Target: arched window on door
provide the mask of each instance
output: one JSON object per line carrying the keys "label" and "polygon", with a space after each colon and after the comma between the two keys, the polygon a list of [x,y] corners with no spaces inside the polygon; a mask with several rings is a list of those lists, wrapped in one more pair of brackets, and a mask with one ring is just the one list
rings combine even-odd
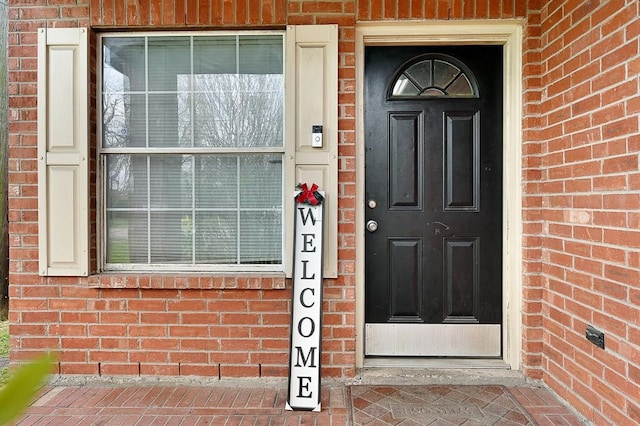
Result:
{"label": "arched window on door", "polygon": [[439,54],[425,54],[406,63],[397,71],[389,88],[388,99],[392,100],[452,97],[473,98],[479,97],[478,87],[475,78],[470,70],[461,62],[451,56]]}

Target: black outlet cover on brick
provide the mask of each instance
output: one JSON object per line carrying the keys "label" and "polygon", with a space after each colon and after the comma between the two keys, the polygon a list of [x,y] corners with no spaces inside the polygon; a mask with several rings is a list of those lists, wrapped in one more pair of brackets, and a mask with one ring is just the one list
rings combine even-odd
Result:
{"label": "black outlet cover on brick", "polygon": [[590,325],[588,325],[586,329],[586,338],[594,344],[599,347],[603,349],[605,348],[605,340],[604,333]]}

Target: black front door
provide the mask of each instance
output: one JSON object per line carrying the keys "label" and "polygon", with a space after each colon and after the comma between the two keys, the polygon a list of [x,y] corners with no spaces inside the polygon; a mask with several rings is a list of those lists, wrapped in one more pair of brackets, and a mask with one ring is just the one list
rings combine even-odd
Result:
{"label": "black front door", "polygon": [[501,356],[502,283],[502,46],[413,46],[409,47],[367,47],[365,53],[365,81],[366,275],[365,349],[367,355],[497,357]]}

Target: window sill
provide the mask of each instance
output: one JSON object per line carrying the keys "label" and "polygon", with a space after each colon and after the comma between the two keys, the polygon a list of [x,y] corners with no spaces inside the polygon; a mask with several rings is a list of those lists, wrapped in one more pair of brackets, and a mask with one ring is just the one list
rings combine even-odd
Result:
{"label": "window sill", "polygon": [[118,289],[122,288],[141,289],[192,289],[196,290],[205,289],[264,290],[280,290],[286,288],[285,273],[241,273],[189,274],[182,274],[160,273],[155,274],[130,272],[128,273],[102,273],[89,276],[88,286],[94,288],[109,288]]}

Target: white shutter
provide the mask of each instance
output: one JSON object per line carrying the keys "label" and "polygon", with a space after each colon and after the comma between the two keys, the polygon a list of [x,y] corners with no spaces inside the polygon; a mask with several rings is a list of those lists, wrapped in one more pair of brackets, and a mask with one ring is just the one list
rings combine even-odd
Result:
{"label": "white shutter", "polygon": [[[323,275],[327,278],[337,278],[338,268],[337,256],[338,248],[338,212],[337,207],[338,183],[337,179],[338,167],[338,25],[302,25],[287,27],[286,72],[286,138],[287,144],[285,193],[291,194],[285,207],[285,218],[287,250],[287,276],[291,275],[294,213],[293,196],[297,183],[318,184],[319,190],[325,193],[325,213]],[[321,148],[311,146],[312,125],[323,125],[323,144]]]}
{"label": "white shutter", "polygon": [[88,154],[89,150],[88,44],[88,30],[84,28],[52,28],[39,30],[38,39],[38,165],[39,267],[40,275],[71,276],[87,276],[89,267],[89,159]]}

